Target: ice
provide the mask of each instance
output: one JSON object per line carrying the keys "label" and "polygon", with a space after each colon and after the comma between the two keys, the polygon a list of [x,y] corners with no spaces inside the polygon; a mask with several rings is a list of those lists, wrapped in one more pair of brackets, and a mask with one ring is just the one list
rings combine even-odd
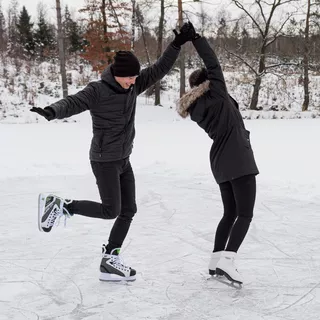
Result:
{"label": "ice", "polygon": [[132,283],[107,283],[98,281],[101,245],[106,242],[112,222],[75,216],[48,234],[39,232],[37,228],[37,197],[39,192],[53,192],[68,198],[100,200],[88,159],[88,152],[91,135],[90,114],[79,115],[76,123],[1,124],[0,129],[0,213],[0,320],[41,319],[73,319],[186,320],[211,319],[234,320],[304,320],[317,319],[320,311],[320,186],[319,153],[320,121],[316,119],[284,120],[246,120],[246,126],[251,132],[252,143],[261,174],[257,178],[257,198],[254,219],[246,239],[239,252],[238,267],[244,278],[244,285],[240,290],[226,286],[209,277],[207,268],[213,244],[214,232],[222,213],[219,191],[210,171],[208,155],[211,142],[204,132],[189,120],[179,119],[174,110],[146,105],[144,99],[139,99],[136,128],[137,132],[132,159],[132,163],[136,178],[138,211],[122,250],[125,261],[137,270],[137,280]]}

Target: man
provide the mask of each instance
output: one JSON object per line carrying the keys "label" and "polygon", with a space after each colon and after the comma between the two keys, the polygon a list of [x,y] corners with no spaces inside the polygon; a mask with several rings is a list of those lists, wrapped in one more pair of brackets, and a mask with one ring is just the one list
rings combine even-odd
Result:
{"label": "man", "polygon": [[128,232],[132,220],[137,210],[135,196],[135,181],[129,158],[131,153],[135,132],[134,124],[137,96],[161,79],[169,72],[178,57],[181,45],[192,39],[192,34],[189,23],[184,23],[179,33],[174,30],[175,38],[155,64],[140,71],[140,63],[133,53],[128,51],[121,51],[117,53],[112,64],[105,69],[99,81],[89,83],[83,90],[74,95],[69,96],[43,109],[39,108],[32,108],[31,111],[36,112],[48,120],[61,119],[89,110],[92,116],[93,128],[93,136],[90,151],[90,159],[93,172],[95,176],[102,203],[87,201],[66,200],[51,194],[49,195],[39,194],[38,222],[40,231],[50,232],[57,218],[63,217],[67,218],[76,214],[93,218],[110,219],[116,219],[109,236],[108,244],[102,246],[103,255],[100,267],[100,280],[109,281],[117,281],[121,280],[134,281],[136,276],[136,271],[123,263],[118,253]]}

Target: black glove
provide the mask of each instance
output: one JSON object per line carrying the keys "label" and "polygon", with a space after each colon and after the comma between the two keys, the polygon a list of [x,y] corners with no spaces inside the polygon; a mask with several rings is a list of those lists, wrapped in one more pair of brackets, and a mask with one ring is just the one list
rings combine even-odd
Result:
{"label": "black glove", "polygon": [[202,37],[197,33],[196,32],[192,23],[190,21],[189,23],[189,28],[190,28],[189,32],[192,33],[193,37],[192,35],[192,41],[196,41],[194,40],[198,39]]}
{"label": "black glove", "polygon": [[[195,31],[192,24],[189,21],[188,23],[184,23],[182,27],[180,29],[180,33],[179,33],[175,30],[173,30],[174,34],[175,34],[175,38],[172,43],[174,46],[179,47],[180,47],[188,41],[190,41],[194,38],[195,34]],[[192,25],[192,29],[191,27]]]}
{"label": "black glove", "polygon": [[54,110],[50,107],[45,107],[44,109],[36,107],[34,107],[30,109],[31,112],[35,112],[44,117],[49,121],[54,119],[55,118],[55,114]]}

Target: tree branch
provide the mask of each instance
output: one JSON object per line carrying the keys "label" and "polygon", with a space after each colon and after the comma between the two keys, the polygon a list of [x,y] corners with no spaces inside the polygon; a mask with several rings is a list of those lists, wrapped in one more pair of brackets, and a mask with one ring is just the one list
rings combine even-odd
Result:
{"label": "tree branch", "polygon": [[268,46],[272,44],[280,35],[280,34],[282,31],[287,22],[288,22],[293,15],[293,13],[289,15],[288,15],[284,22],[283,22],[279,28],[275,33],[270,41],[266,43],[266,46]]}
{"label": "tree branch", "polygon": [[[119,28],[119,31],[123,30],[122,29],[122,27],[117,14],[115,9],[114,8],[112,1],[113,0],[109,0],[109,4],[111,7],[111,9],[116,20]],[[123,34],[122,33],[121,31],[120,33],[122,38],[124,38]]]}
{"label": "tree branch", "polygon": [[267,21],[264,13],[263,10],[261,3],[261,1],[259,0],[254,1],[256,2],[259,7],[260,11],[260,12],[265,23],[267,23]]}
{"label": "tree branch", "polygon": [[266,70],[273,68],[275,68],[281,66],[293,66],[298,67],[299,65],[299,63],[277,63],[279,64],[275,64],[268,66],[266,66],[265,69]]}
{"label": "tree branch", "polygon": [[238,59],[242,62],[257,76],[258,76],[258,72],[244,59],[241,56],[234,53],[230,51],[225,47],[227,46],[224,46],[224,50]]}
{"label": "tree branch", "polygon": [[240,2],[236,0],[232,0],[232,1],[237,7],[245,12],[256,26],[260,33],[262,37],[264,37],[264,33],[259,24],[256,20],[250,13]]}

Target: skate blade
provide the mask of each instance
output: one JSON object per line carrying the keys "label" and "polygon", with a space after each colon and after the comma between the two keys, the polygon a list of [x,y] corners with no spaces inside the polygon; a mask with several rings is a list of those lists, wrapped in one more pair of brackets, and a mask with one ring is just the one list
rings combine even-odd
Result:
{"label": "skate blade", "polygon": [[39,231],[44,232],[44,231],[41,226],[41,221],[44,211],[45,207],[46,195],[42,193],[40,193],[38,197],[38,227]]}
{"label": "skate blade", "polygon": [[99,279],[100,281],[111,282],[132,282],[136,280],[136,276],[134,276],[124,277],[116,274],[102,273],[101,272]]}
{"label": "skate blade", "polygon": [[213,276],[209,279],[212,279],[218,282],[233,288],[236,289],[242,289],[242,284],[241,284],[238,282],[231,281],[228,279],[223,275],[217,275],[217,274]]}
{"label": "skate blade", "polygon": [[219,276],[223,276],[229,281],[233,284],[235,284],[241,286],[242,286],[242,282],[240,281],[235,280],[228,274],[224,271],[221,269],[217,268],[216,271],[216,275]]}

